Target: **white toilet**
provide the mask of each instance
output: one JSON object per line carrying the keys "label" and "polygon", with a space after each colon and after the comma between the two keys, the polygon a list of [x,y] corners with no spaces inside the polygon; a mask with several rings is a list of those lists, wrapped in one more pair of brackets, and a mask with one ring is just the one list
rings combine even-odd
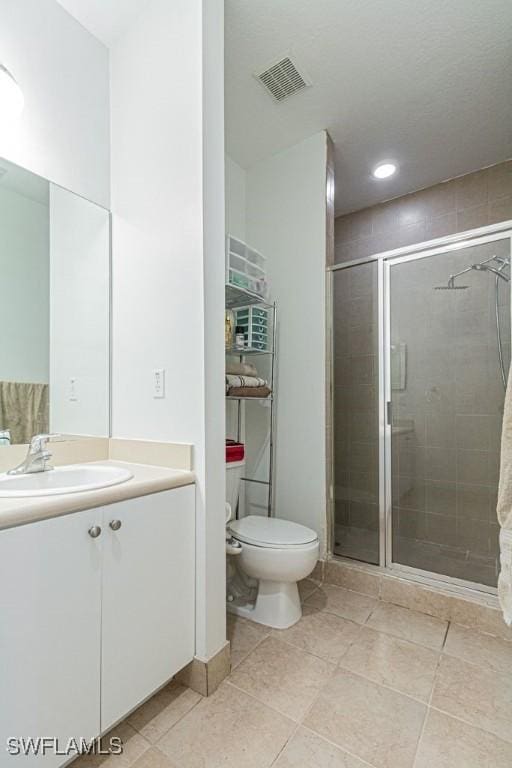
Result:
{"label": "white toilet", "polygon": [[[238,599],[228,603],[228,611],[274,628],[285,629],[296,623],[302,617],[302,612],[297,582],[306,577],[312,572],[318,559],[319,543],[316,532],[302,525],[282,519],[251,515],[241,519],[228,521],[227,530],[240,551],[235,561],[241,572],[257,582],[257,592],[255,600]],[[227,497],[232,509],[236,509],[241,474],[240,469],[228,464],[226,473],[227,487]]]}

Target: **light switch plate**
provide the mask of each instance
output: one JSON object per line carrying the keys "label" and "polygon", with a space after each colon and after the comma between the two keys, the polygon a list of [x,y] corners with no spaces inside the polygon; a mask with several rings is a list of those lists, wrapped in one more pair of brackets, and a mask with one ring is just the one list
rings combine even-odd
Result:
{"label": "light switch plate", "polygon": [[162,368],[158,369],[153,369],[153,397],[158,399],[165,397],[165,369]]}
{"label": "light switch plate", "polygon": [[78,402],[77,385],[77,377],[70,377],[69,382],[68,398],[70,402]]}

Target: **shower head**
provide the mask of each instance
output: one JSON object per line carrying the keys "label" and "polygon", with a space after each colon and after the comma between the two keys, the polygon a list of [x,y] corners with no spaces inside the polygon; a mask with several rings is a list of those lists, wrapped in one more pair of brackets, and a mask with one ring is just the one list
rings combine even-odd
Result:
{"label": "shower head", "polygon": [[[466,273],[474,271],[489,272],[495,275],[497,279],[500,278],[507,282],[511,281],[509,275],[503,271],[510,266],[510,259],[506,257],[505,258],[494,255],[492,257],[478,263],[472,264],[459,272],[450,275],[448,280],[447,285],[438,286],[434,286],[434,290],[461,290],[471,287],[467,285],[455,285],[455,279]],[[497,264],[498,266],[493,266]]]}
{"label": "shower head", "polygon": [[468,285],[456,285],[454,279],[465,272],[470,271],[466,269],[459,273],[454,274],[450,276],[448,281],[446,285],[434,286],[434,290],[463,290],[469,287]]}
{"label": "shower head", "polygon": [[448,285],[434,286],[434,290],[464,290],[470,287],[467,285],[454,285],[446,284]]}

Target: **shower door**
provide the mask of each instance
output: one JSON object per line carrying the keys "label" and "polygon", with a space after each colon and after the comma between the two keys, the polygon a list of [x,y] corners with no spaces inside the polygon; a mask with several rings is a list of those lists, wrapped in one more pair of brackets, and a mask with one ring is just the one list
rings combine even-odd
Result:
{"label": "shower door", "polygon": [[396,566],[495,588],[498,569],[498,529],[496,507],[504,394],[510,359],[510,238],[502,236],[471,241],[454,249],[439,249],[393,259],[385,263],[385,340],[386,466],[387,562]]}
{"label": "shower door", "polygon": [[498,526],[496,516],[501,430],[505,389],[511,354],[510,232],[500,231],[430,249],[389,253],[364,261],[334,266],[332,273],[332,443],[333,554],[377,565],[414,577],[447,581],[487,591],[495,591],[498,568]]}
{"label": "shower door", "polygon": [[333,433],[333,481],[334,525],[333,548],[334,554],[374,564],[380,562],[379,423],[379,324],[378,320],[379,298],[378,263],[374,261],[333,272]]}

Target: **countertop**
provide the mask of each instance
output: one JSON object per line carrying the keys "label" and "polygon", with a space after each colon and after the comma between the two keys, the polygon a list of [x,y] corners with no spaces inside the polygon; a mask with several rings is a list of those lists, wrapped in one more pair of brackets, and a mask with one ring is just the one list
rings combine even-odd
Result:
{"label": "countertop", "polygon": [[86,463],[121,467],[127,469],[133,474],[133,478],[117,485],[78,493],[71,493],[49,496],[8,498],[0,498],[0,529],[9,528],[122,501],[188,485],[195,484],[195,474],[190,471],[169,469],[165,467],[110,460]]}

